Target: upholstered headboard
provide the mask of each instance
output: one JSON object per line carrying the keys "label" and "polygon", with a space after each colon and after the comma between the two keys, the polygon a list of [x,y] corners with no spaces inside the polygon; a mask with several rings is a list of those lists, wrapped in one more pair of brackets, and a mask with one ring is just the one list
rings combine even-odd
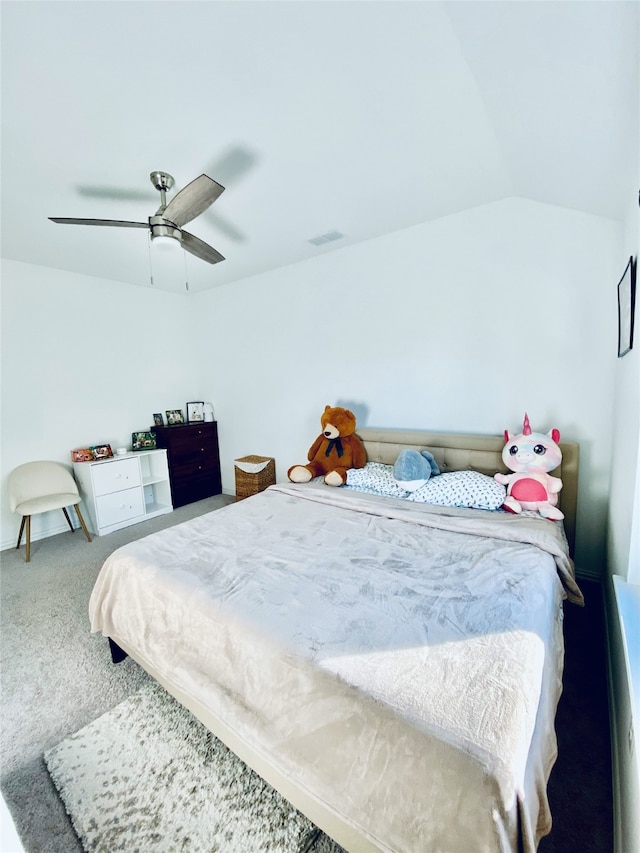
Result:
{"label": "upholstered headboard", "polygon": [[[394,464],[401,450],[407,448],[431,451],[442,473],[461,470],[473,470],[491,476],[497,472],[508,473],[501,456],[505,442],[503,436],[494,436],[391,429],[361,428],[356,432],[365,445],[368,461]],[[565,515],[564,526],[571,553],[574,554],[575,542],[579,457],[579,445],[574,442],[560,442],[563,458],[561,465],[551,473],[562,479],[563,487],[559,495],[559,506]]]}

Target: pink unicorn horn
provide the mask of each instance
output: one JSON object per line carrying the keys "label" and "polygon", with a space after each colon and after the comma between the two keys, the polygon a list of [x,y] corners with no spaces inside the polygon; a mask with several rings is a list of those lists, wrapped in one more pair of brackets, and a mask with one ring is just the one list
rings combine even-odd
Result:
{"label": "pink unicorn horn", "polygon": [[525,412],[523,426],[523,430],[522,434],[525,435],[531,435],[532,431],[530,425],[530,424],[527,412],[526,414]]}

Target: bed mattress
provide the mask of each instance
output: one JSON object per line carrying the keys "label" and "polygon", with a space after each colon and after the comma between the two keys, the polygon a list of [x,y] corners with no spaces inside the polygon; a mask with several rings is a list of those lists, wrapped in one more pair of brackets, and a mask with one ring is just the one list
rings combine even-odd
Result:
{"label": "bed mattress", "polygon": [[440,508],[314,484],[274,486],[249,499],[139,540],[114,551],[102,568],[90,600],[91,630],[121,641],[166,682],[198,700],[264,759],[383,851],[396,853],[535,850],[540,837],[551,829],[545,785],[557,753],[553,722],[560,693],[563,661],[562,599],[580,600],[561,527],[551,521],[483,511]]}

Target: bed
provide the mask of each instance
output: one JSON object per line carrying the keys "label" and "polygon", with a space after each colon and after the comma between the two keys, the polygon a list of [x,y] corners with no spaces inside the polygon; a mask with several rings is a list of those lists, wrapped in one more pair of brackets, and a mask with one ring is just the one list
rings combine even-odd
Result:
{"label": "bed", "polygon": [[[91,627],[132,657],[234,752],[347,851],[367,853],[533,851],[552,825],[545,788],[556,756],[554,717],[563,682],[563,601],[583,602],[571,559],[575,533],[579,449],[576,443],[562,442],[563,462],[554,474],[564,480],[560,500],[565,524],[485,509],[437,505],[345,487],[332,489],[319,481],[277,484],[250,498],[128,544],[106,559],[89,601]],[[503,468],[501,437],[394,430],[360,429],[370,468],[392,465],[402,448],[428,449],[443,473],[487,479]]]}

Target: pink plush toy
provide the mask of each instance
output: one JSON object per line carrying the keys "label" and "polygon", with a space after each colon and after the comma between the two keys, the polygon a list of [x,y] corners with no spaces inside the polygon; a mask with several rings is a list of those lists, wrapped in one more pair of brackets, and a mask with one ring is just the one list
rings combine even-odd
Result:
{"label": "pink plush toy", "polygon": [[565,515],[557,508],[558,494],[562,487],[562,480],[546,473],[555,469],[562,461],[562,454],[558,444],[560,437],[560,431],[554,428],[547,434],[532,432],[527,414],[525,413],[522,434],[512,435],[508,430],[504,432],[506,444],[502,452],[502,458],[506,466],[515,473],[507,474],[495,473],[494,478],[500,483],[507,486],[507,496],[503,504],[504,509],[518,514],[524,510],[537,510],[542,517],[553,520],[563,519]]}

